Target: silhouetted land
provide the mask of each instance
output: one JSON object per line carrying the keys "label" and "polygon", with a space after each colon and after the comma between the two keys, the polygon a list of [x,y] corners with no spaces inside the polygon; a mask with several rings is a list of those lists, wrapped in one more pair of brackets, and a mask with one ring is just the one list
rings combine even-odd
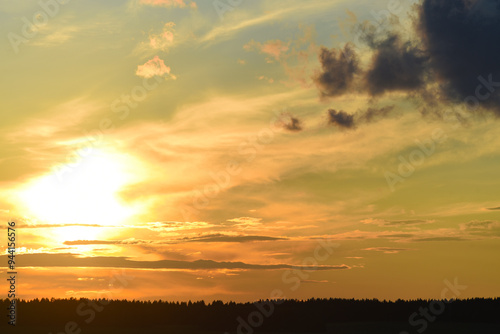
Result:
{"label": "silhouetted land", "polygon": [[[393,333],[398,334],[403,331],[410,333],[500,333],[500,298],[492,299],[474,299],[446,301],[418,300],[402,301],[357,300],[351,299],[311,299],[306,301],[290,300],[261,301],[254,303],[240,303],[215,301],[208,304],[202,301],[196,302],[185,302],[102,300],[73,299],[46,299],[27,301],[17,301],[17,324],[15,328],[7,325],[8,318],[3,316],[4,321],[0,325],[0,333],[50,333],[54,334],[67,333],[75,334],[82,333],[139,333],[143,334],[156,333],[225,333],[316,333],[320,332],[341,333]],[[7,315],[10,300],[0,300],[2,311]]]}

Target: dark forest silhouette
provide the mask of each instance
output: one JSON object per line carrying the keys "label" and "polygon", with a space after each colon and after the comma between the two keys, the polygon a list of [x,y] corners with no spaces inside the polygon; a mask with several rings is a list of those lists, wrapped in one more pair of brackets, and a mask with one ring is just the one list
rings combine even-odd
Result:
{"label": "dark forest silhouette", "polygon": [[[490,299],[481,298],[445,301],[420,300],[401,300],[393,301],[342,299],[311,299],[303,301],[295,300],[264,300],[254,303],[242,303],[215,301],[208,303],[202,301],[190,302],[142,301],[134,300],[72,299],[37,299],[29,301],[17,301],[18,327],[29,326],[39,328],[53,328],[53,334],[62,330],[67,322],[73,321],[83,328],[124,328],[173,327],[190,328],[197,331],[237,332],[238,327],[241,333],[266,332],[321,332],[330,331],[331,324],[348,323],[368,323],[385,322],[406,324],[406,328],[400,328],[401,332],[412,328],[415,334],[424,324],[409,326],[409,317],[422,309],[439,310],[439,315],[430,314],[433,323],[485,323],[495,326],[500,325],[500,298]],[[7,311],[10,301],[6,299],[0,301],[1,308]],[[414,320],[425,319],[425,316],[417,315]],[[6,321],[0,328],[5,326]]]}

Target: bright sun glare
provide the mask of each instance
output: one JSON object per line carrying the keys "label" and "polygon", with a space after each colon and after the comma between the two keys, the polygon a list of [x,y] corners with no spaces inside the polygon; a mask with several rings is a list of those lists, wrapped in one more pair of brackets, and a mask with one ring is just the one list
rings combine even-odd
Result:
{"label": "bright sun glare", "polygon": [[[123,159],[95,149],[91,154],[84,158],[75,166],[37,179],[31,182],[20,194],[21,200],[31,216],[40,221],[51,224],[96,224],[108,226],[121,223],[134,213],[134,209],[123,204],[118,197],[118,193],[122,190],[125,185],[131,182],[131,177],[124,172]],[[86,226],[57,227],[57,233],[66,240],[91,239],[98,235],[102,228]]]}

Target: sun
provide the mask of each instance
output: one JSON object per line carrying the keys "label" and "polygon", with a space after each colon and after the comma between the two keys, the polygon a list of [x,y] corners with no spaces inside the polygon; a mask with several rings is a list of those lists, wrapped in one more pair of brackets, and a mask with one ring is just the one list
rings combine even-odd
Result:
{"label": "sun", "polygon": [[121,223],[137,212],[132,206],[126,205],[118,195],[128,184],[132,183],[133,178],[126,170],[127,159],[122,156],[105,152],[96,149],[83,158],[79,162],[50,174],[33,180],[20,192],[19,196],[24,208],[30,216],[41,222],[57,225],[65,225],[65,227],[58,227],[58,233],[68,240],[89,239],[97,237],[102,227],[110,227]]}

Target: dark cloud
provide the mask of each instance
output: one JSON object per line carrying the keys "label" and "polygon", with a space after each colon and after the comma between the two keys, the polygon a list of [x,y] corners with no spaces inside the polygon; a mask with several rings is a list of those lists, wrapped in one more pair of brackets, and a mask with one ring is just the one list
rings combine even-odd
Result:
{"label": "dark cloud", "polygon": [[410,91],[422,88],[424,85],[424,78],[426,70],[426,57],[420,49],[416,47],[409,41],[403,42],[398,35],[392,34],[379,43],[370,38],[368,44],[375,50],[370,67],[365,74],[365,78],[368,92],[372,95],[380,95],[388,91]]}
{"label": "dark cloud", "polygon": [[347,129],[351,129],[355,128],[354,116],[343,111],[337,111],[333,109],[329,109],[328,112],[328,123],[332,125],[338,126],[340,128]]}
{"label": "dark cloud", "polygon": [[357,111],[356,113],[352,114],[343,111],[339,111],[332,109],[328,109],[328,123],[339,127],[345,129],[352,129],[356,128],[360,124],[367,123],[371,123],[377,121],[386,117],[392,113],[394,109],[393,105],[384,107],[380,108],[370,107],[368,109],[364,110]]}
{"label": "dark cloud", "polygon": [[283,128],[289,131],[295,132],[302,131],[303,129],[303,125],[301,120],[296,117],[286,113],[281,115],[282,123]]}
{"label": "dark cloud", "polygon": [[[439,107],[443,104],[460,104],[464,102],[473,110],[480,106],[500,116],[500,47],[499,38],[500,34],[500,0],[423,0],[419,6],[415,6],[416,32],[410,40],[399,32],[401,25],[394,20],[389,20],[388,25],[381,29],[364,24],[358,26],[361,32],[359,39],[368,46],[372,53],[370,62],[362,69],[353,46],[347,45],[343,50],[322,48],[319,55],[322,71],[314,78],[322,97],[333,97],[355,92],[365,92],[375,97],[391,92],[405,92],[408,97],[418,101],[422,116],[443,119],[443,114]],[[356,120],[351,123],[349,117],[338,122],[334,113],[333,123],[344,128],[355,128]],[[454,117],[463,124],[465,116],[455,112]],[[370,122],[370,113],[367,112],[365,121]],[[481,112],[472,114],[484,117]]]}
{"label": "dark cloud", "polygon": [[500,115],[500,43],[498,43],[500,34],[500,0],[481,0],[477,1],[463,0],[424,0],[419,14],[419,33],[430,59],[430,66],[442,84],[442,90],[446,97],[457,102],[465,102],[474,107],[480,103]]}
{"label": "dark cloud", "polygon": [[[144,261],[135,261],[125,257],[84,257],[74,254],[51,254],[44,253],[40,254],[27,254],[17,255],[17,267],[104,267],[119,268],[142,269],[183,269],[187,270],[208,269],[246,269],[261,270],[284,269],[317,270],[332,270],[351,269],[346,265],[303,266],[298,266],[286,264],[266,265],[268,264],[251,264],[240,262],[220,262],[209,260],[186,261],[174,260]],[[2,255],[0,260],[6,263],[7,259],[7,255]]]}
{"label": "dark cloud", "polygon": [[476,236],[487,237],[496,237],[500,236],[500,222],[496,221],[484,220],[486,221],[479,221],[476,220],[463,224],[460,226],[462,230],[464,230],[472,235]]}
{"label": "dark cloud", "polygon": [[388,91],[411,91],[422,88],[425,82],[427,58],[423,51],[411,41],[403,41],[399,35],[395,33],[368,31],[363,33],[362,39],[373,51],[372,59],[368,68],[364,70],[360,68],[357,54],[349,44],[343,49],[332,49],[322,48],[319,57],[323,71],[314,79],[322,96],[331,97],[339,96],[352,91],[357,74],[363,79],[365,88],[372,96],[381,95]]}
{"label": "dark cloud", "polygon": [[231,236],[220,234],[212,235],[190,238],[184,238],[179,240],[184,240],[188,242],[241,242],[262,241],[270,241],[283,240],[287,240],[287,238],[276,237],[262,236]]}
{"label": "dark cloud", "polygon": [[493,208],[485,208],[488,210],[500,210],[500,207],[495,207]]}
{"label": "dark cloud", "polygon": [[500,226],[500,223],[496,221],[490,221],[488,220],[484,221],[480,221],[474,220],[476,221],[471,221],[462,225],[462,228],[466,230],[489,230],[497,228],[497,230]]}
{"label": "dark cloud", "polygon": [[319,55],[319,59],[321,64],[322,70],[314,79],[322,97],[330,97],[339,96],[348,92],[352,86],[356,74],[360,72],[358,58],[351,45],[347,44],[343,49],[329,49],[322,47]]}
{"label": "dark cloud", "polygon": [[405,226],[418,225],[432,223],[435,221],[429,220],[412,219],[410,220],[398,220],[388,221],[384,221],[384,226]]}

